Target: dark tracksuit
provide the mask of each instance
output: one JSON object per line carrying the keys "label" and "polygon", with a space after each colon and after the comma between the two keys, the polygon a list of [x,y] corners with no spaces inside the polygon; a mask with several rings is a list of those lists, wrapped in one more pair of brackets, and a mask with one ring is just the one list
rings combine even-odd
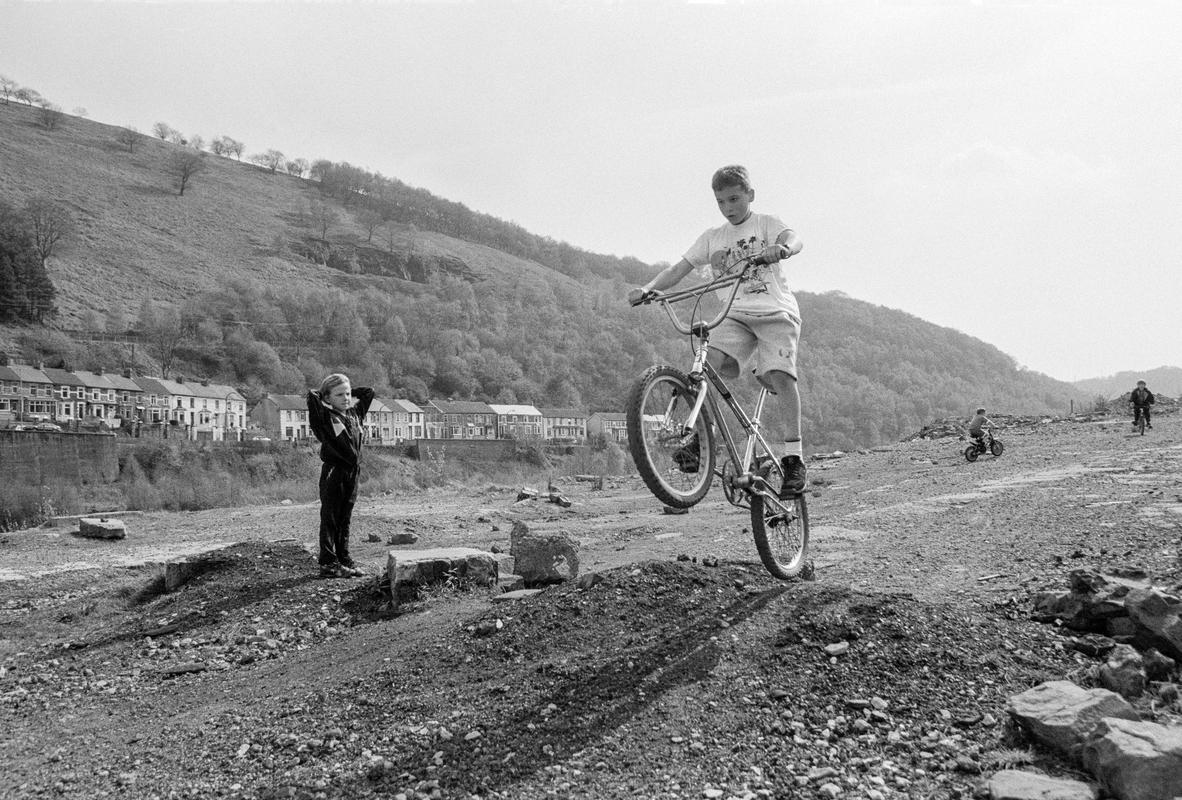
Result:
{"label": "dark tracksuit", "polygon": [[1155,404],[1155,397],[1152,392],[1146,388],[1136,387],[1131,393],[1131,401],[1134,406],[1134,425],[1143,413],[1147,426],[1150,422],[1150,406]]}
{"label": "dark tracksuit", "polygon": [[328,407],[314,391],[309,391],[307,397],[310,430],[321,444],[320,456],[323,463],[319,483],[321,506],[319,540],[319,565],[324,566],[354,566],[348,548],[351,516],[356,499],[364,434],[361,423],[374,397],[374,391],[367,387],[356,387],[351,392],[357,403],[342,414]]}

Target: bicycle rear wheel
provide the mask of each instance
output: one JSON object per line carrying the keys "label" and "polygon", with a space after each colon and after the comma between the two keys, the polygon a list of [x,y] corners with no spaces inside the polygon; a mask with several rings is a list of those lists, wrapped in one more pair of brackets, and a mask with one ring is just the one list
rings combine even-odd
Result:
{"label": "bicycle rear wheel", "polygon": [[786,503],[788,511],[782,512],[758,493],[752,493],[750,500],[752,531],[758,553],[764,566],[773,577],[786,580],[796,577],[806,565],[809,536],[809,524],[807,506],[803,494]]}
{"label": "bicycle rear wheel", "polygon": [[630,393],[626,413],[629,449],[642,479],[653,494],[664,503],[674,508],[689,508],[701,500],[709,490],[714,470],[714,433],[705,408],[700,412],[692,430],[685,425],[696,398],[684,373],[671,366],[656,366],[648,369],[634,385]]}
{"label": "bicycle rear wheel", "polygon": [[1138,428],[1139,434],[1143,436],[1145,432],[1146,422],[1143,414],[1138,421]]}

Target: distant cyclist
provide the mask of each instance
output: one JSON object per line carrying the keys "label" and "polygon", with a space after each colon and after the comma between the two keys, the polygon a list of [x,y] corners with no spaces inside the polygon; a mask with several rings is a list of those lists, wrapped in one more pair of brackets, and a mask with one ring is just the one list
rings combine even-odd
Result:
{"label": "distant cyclist", "polygon": [[1133,427],[1136,428],[1139,420],[1143,417],[1145,421],[1145,427],[1151,430],[1150,417],[1150,406],[1155,405],[1155,396],[1147,387],[1146,381],[1140,379],[1131,393],[1130,401],[1134,409]]}
{"label": "distant cyclist", "polygon": [[972,439],[983,452],[986,449],[984,441],[984,426],[993,424],[985,415],[986,409],[979,407],[969,424],[968,433]]}

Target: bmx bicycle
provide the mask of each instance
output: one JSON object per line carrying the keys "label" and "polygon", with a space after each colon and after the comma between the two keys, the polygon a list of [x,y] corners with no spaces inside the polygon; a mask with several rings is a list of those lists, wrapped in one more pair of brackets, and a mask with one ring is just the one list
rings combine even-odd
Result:
{"label": "bmx bicycle", "polygon": [[1148,423],[1147,419],[1148,407],[1142,407],[1134,406],[1135,419],[1134,426],[1139,434],[1143,436]]}
{"label": "bmx bicycle", "polygon": [[979,456],[989,452],[995,457],[1001,456],[1004,450],[1004,444],[995,438],[990,430],[986,430],[981,438],[970,442],[964,453],[966,459],[970,462],[975,462]]}
{"label": "bmx bicycle", "polygon": [[[765,262],[758,256],[747,256],[732,263],[723,275],[707,283],[671,293],[648,291],[631,305],[660,304],[678,332],[690,338],[694,359],[687,373],[670,364],[649,367],[631,388],[626,411],[629,450],[644,482],[655,497],[672,508],[687,509],[702,501],[717,476],[728,503],[750,510],[752,535],[761,561],[770,574],[779,579],[811,576],[813,566],[807,559],[810,521],[803,493],[781,501],[777,491],[783,479],[781,464],[761,431],[760,417],[770,390],[762,386],[751,414],[747,414],[717,371],[707,361],[710,331],[718,326],[730,311],[740,284],[748,270]],[[730,287],[721,311],[711,321],[695,320],[703,295]],[[673,305],[688,300],[696,301],[688,323],[680,318]],[[725,408],[747,437],[741,446],[721,410]],[[715,431],[725,447],[725,459],[719,464]]]}

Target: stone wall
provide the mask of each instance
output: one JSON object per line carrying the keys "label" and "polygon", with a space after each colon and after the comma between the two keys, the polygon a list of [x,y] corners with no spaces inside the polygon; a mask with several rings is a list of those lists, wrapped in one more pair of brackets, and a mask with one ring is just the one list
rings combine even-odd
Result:
{"label": "stone wall", "polygon": [[63,481],[74,484],[113,483],[118,477],[118,463],[116,437],[106,433],[60,433],[33,431],[0,430],[0,474],[4,480],[33,485],[44,485]]}

